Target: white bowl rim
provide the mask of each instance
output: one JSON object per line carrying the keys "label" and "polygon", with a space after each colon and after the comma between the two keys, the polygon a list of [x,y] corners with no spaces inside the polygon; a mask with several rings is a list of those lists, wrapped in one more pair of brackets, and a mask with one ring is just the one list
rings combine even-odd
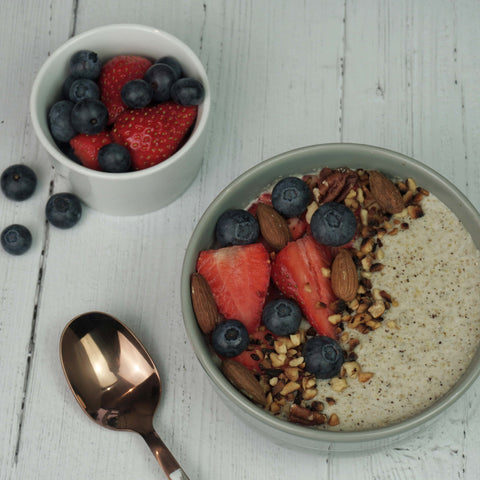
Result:
{"label": "white bowl rim", "polygon": [[[219,193],[206,209],[193,232],[187,247],[181,274],[181,301],[185,329],[196,356],[207,375],[224,398],[228,398],[235,406],[250,416],[249,421],[258,420],[257,428],[263,425],[291,436],[303,439],[309,442],[318,442],[320,448],[327,443],[348,445],[368,442],[385,441],[396,437],[400,438],[439,417],[439,414],[461,397],[480,375],[480,360],[472,366],[473,361],[454,387],[427,409],[398,423],[375,429],[355,431],[334,431],[305,427],[278,418],[258,407],[235,388],[214,364],[212,356],[207,353],[202,335],[191,312],[190,288],[191,264],[193,257],[192,245],[195,241],[202,222],[230,194],[231,190],[248,178],[257,175],[259,171],[269,168],[273,164],[286,157],[315,149],[339,149],[352,154],[359,150],[375,152],[401,160],[402,164],[421,171],[432,177],[460,199],[468,212],[477,218],[477,223],[480,224],[480,215],[470,201],[450,181],[428,166],[410,157],[386,148],[356,143],[327,143],[297,148],[274,156],[248,169],[234,180]],[[201,333],[195,336],[191,328]]]}
{"label": "white bowl rim", "polygon": [[[203,65],[191,48],[172,34],[151,26],[132,23],[118,23],[100,26],[80,33],[70,38],[57,48],[43,63],[36,76],[33,83],[30,96],[30,110],[33,127],[43,146],[49,154],[67,168],[88,177],[106,179],[110,178],[120,181],[125,181],[132,178],[140,178],[154,172],[166,169],[179,158],[191,149],[206,127],[211,109],[211,97],[209,80]],[[58,150],[53,141],[45,135],[38,120],[40,114],[37,110],[35,99],[37,98],[40,85],[50,66],[61,53],[79,40],[111,30],[120,30],[118,29],[135,30],[158,34],[179,45],[188,53],[201,76],[205,91],[205,98],[199,107],[202,111],[200,119],[187,141],[182,147],[167,159],[156,165],[145,169],[122,173],[122,174],[106,172],[91,169],[78,164],[71,160]]]}

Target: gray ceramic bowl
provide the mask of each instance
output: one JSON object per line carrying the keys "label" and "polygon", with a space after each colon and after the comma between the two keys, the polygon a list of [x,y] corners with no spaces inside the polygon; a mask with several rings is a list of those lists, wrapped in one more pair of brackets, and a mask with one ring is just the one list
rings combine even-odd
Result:
{"label": "gray ceramic bowl", "polygon": [[476,244],[480,249],[480,216],[473,206],[458,189],[430,168],[404,155],[376,147],[352,144],[326,144],[302,148],[282,154],[263,162],[244,173],[221,192],[206,210],[194,231],[186,251],[181,278],[181,297],[185,328],[196,355],[215,388],[227,405],[245,421],[275,442],[286,446],[319,451],[352,452],[380,447],[399,442],[423,428],[460,397],[480,374],[480,349],[476,354],[468,369],[455,386],[446,395],[425,411],[400,423],[388,427],[365,431],[351,432],[323,431],[293,424],[275,417],[256,406],[232,386],[219,370],[218,364],[210,352],[204,336],[198,327],[193,311],[190,296],[190,276],[195,270],[196,259],[200,251],[212,247],[216,220],[223,211],[229,208],[243,208],[270,185],[288,175],[318,172],[323,166],[378,169],[393,177],[414,178],[418,184],[432,192],[452,210],[468,229]]}

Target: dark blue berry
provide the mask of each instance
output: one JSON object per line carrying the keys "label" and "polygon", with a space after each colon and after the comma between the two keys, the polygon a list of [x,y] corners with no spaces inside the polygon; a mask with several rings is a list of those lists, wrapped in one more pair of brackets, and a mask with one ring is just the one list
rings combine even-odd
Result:
{"label": "dark blue berry", "polygon": [[319,207],[312,216],[310,225],[312,233],[316,241],[325,245],[336,246],[344,245],[351,241],[355,234],[357,226],[356,218],[353,212],[343,204],[334,202],[327,202]]}
{"label": "dark blue berry", "polygon": [[246,349],[249,343],[249,336],[246,327],[239,320],[225,320],[216,326],[211,335],[211,339],[212,347],[218,355],[225,357],[233,357],[238,355]]}
{"label": "dark blue berry", "polygon": [[64,81],[62,87],[62,94],[64,98],[68,100],[69,98],[69,94],[70,88],[72,84],[76,79],[76,77],[70,76],[68,76]]}
{"label": "dark blue berry", "polygon": [[80,200],[74,194],[68,193],[58,193],[51,196],[47,202],[45,211],[47,219],[53,226],[63,229],[67,229],[72,227],[80,220],[82,213],[82,208]]}
{"label": "dark blue berry", "polygon": [[89,50],[82,50],[77,52],[71,57],[69,67],[70,75],[76,78],[86,78],[94,80],[98,78],[101,72],[102,64],[96,53]]}
{"label": "dark blue berry", "polygon": [[306,209],[311,199],[311,191],[307,184],[301,179],[297,177],[286,177],[278,182],[273,189],[272,194],[272,205],[278,212],[287,217],[294,217],[303,213]]}
{"label": "dark blue berry", "polygon": [[121,98],[123,102],[127,107],[135,109],[143,108],[147,106],[152,101],[153,95],[153,90],[149,83],[144,80],[140,79],[135,79],[125,83],[121,90]]}
{"label": "dark blue berry", "polygon": [[131,156],[128,149],[120,144],[112,143],[102,146],[98,153],[98,162],[101,169],[106,172],[116,173],[120,173],[129,171],[131,166]]}
{"label": "dark blue berry", "polygon": [[158,102],[164,102],[170,99],[170,91],[176,77],[173,69],[169,65],[161,63],[155,63],[145,73],[143,78],[151,87],[153,91],[153,101]]}
{"label": "dark blue berry", "polygon": [[302,317],[302,314],[300,308],[297,303],[292,300],[280,298],[272,300],[265,305],[262,315],[262,320],[265,326],[274,334],[283,336],[295,333],[299,328]]}
{"label": "dark blue berry", "polygon": [[339,344],[334,340],[325,336],[316,336],[307,340],[303,348],[302,354],[304,358],[306,370],[310,373],[321,379],[327,379],[336,376],[340,373],[341,367],[344,361],[344,357],[343,352]]}
{"label": "dark blue berry", "polygon": [[1,189],[7,198],[17,201],[21,201],[30,198],[35,190],[37,183],[37,178],[35,172],[28,166],[21,164],[18,164],[7,167],[1,175],[0,183]]}
{"label": "dark blue berry", "polygon": [[71,114],[71,122],[74,129],[81,133],[91,135],[97,134],[103,131],[107,123],[108,117],[108,111],[105,105],[98,100],[90,99],[84,99],[74,105]]}
{"label": "dark blue berry", "polygon": [[26,252],[30,247],[32,243],[32,236],[29,230],[24,225],[14,224],[7,227],[2,231],[1,236],[1,243],[4,250],[10,254],[15,255],[20,255]]}
{"label": "dark blue berry", "polygon": [[52,105],[48,114],[48,120],[51,134],[56,141],[61,142],[69,142],[77,133],[71,122],[71,113],[75,104],[68,100],[61,100]]}
{"label": "dark blue berry", "polygon": [[178,104],[186,106],[200,105],[204,99],[205,95],[205,91],[202,83],[194,78],[185,77],[178,80],[172,85],[170,93],[173,101]]}
{"label": "dark blue berry", "polygon": [[100,96],[100,89],[98,85],[91,79],[80,78],[74,80],[70,85],[68,98],[73,102],[76,103],[88,98],[91,99],[99,100]]}
{"label": "dark blue berry", "polygon": [[182,67],[180,63],[175,57],[170,56],[166,56],[161,58],[155,63],[160,63],[165,64],[171,67],[174,72],[175,76],[175,80],[177,80],[181,77],[183,76],[183,71]]}
{"label": "dark blue berry", "polygon": [[215,236],[221,247],[232,245],[244,245],[254,243],[258,240],[260,229],[257,219],[248,211],[240,209],[232,209],[224,212],[217,221],[215,228]]}

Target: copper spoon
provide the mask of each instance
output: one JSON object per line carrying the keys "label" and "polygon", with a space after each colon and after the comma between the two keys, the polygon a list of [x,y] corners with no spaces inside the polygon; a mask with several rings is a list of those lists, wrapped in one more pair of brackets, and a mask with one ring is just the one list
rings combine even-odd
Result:
{"label": "copper spoon", "polygon": [[60,357],[65,376],[78,403],[88,416],[101,426],[113,429],[134,431],[142,436],[170,480],[188,480],[187,476],[153,428],[153,416],[160,398],[161,384],[158,372],[150,356],[142,344],[126,326],[111,316],[100,312],[89,312],[76,317],[65,327],[60,340]]}

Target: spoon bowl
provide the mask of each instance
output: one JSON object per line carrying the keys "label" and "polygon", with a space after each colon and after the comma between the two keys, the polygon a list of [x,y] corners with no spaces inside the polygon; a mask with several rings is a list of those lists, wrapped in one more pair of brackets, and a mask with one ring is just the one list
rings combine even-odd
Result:
{"label": "spoon bowl", "polygon": [[121,322],[109,315],[101,312],[90,312],[77,316],[65,327],[60,340],[60,356],[63,370],[68,383],[79,405],[90,418],[100,425],[111,429],[132,431],[141,435],[147,443],[168,477],[173,480],[188,479],[176,460],[155,431],[153,425],[153,417],[160,399],[161,389],[160,376],[152,359],[145,348],[133,333]]}

